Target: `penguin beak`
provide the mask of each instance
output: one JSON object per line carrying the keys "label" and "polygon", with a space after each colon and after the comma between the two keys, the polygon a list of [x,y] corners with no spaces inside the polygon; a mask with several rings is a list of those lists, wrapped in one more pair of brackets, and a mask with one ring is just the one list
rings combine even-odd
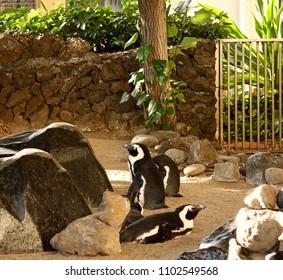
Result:
{"label": "penguin beak", "polygon": [[195,209],[197,213],[198,212],[205,208],[206,208],[206,206],[199,204],[200,205],[195,205]]}
{"label": "penguin beak", "polygon": [[123,147],[129,150],[132,148],[130,144],[124,144]]}

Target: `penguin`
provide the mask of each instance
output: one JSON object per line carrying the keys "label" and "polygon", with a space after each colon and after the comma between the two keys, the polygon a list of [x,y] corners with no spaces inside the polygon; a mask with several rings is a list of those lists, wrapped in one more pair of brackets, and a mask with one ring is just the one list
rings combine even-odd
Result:
{"label": "penguin", "polygon": [[137,220],[143,218],[143,208],[140,203],[136,202],[131,205],[130,210],[126,216],[121,226],[120,232],[126,228],[131,224]]}
{"label": "penguin", "polygon": [[206,207],[202,205],[195,205],[187,204],[177,207],[174,212],[169,212],[154,214],[140,219],[131,224],[125,229],[120,232],[120,242],[132,242],[145,244],[154,243],[161,243],[165,241],[169,240],[191,233],[193,228],[193,224],[194,220],[200,211]]}
{"label": "penguin", "polygon": [[179,255],[177,259],[178,260],[227,260],[228,254],[226,251],[220,248],[213,246],[211,247],[205,248],[194,250],[196,251],[188,252],[184,252]]}
{"label": "penguin", "polygon": [[128,159],[128,164],[131,180],[131,184],[128,191],[127,195],[125,196],[129,198],[131,204],[135,202],[139,202],[145,209],[154,209],[167,208],[165,201],[165,193],[163,180],[161,175],[151,156],[149,151],[146,145],[139,143],[134,143],[132,144],[125,144],[124,147],[128,150],[129,154]]}
{"label": "penguin", "polygon": [[181,196],[183,195],[179,194],[180,184],[180,174],[178,168],[176,164],[170,157],[165,154],[160,154],[153,157],[153,159],[159,170],[162,176],[165,190],[165,194],[166,196],[179,197],[183,197]]}

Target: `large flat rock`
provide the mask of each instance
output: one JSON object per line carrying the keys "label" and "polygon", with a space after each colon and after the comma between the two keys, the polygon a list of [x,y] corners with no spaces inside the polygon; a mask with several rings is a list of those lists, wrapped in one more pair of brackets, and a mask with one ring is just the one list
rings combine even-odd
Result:
{"label": "large flat rock", "polygon": [[54,123],[42,129],[32,131],[28,131],[1,138],[0,139],[0,145],[3,149],[2,156],[11,155],[13,150],[18,151],[28,148],[34,148],[42,150],[48,153],[52,156],[67,170],[79,192],[80,192],[87,204],[91,207],[97,207],[101,201],[103,193],[105,190],[114,191],[104,169],[96,157],[92,148],[88,141],[79,130],[76,126],[66,123]]}
{"label": "large flat rock", "polygon": [[11,156],[7,157],[1,158],[0,163],[0,253],[18,253],[48,250],[52,248],[49,242],[54,235],[61,231],[69,224],[76,219],[89,215],[91,211],[73,181],[68,171],[61,166],[49,153],[41,150],[28,148],[20,151]]}

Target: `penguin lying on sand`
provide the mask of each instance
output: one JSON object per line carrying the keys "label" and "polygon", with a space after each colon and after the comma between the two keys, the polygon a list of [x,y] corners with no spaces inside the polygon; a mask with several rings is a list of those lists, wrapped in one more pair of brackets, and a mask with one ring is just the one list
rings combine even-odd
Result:
{"label": "penguin lying on sand", "polygon": [[126,195],[129,199],[131,204],[135,202],[139,202],[144,208],[149,209],[153,209],[166,208],[165,201],[165,193],[163,180],[159,171],[153,160],[150,155],[148,148],[143,144],[136,143],[132,144],[127,144],[123,146],[128,149],[129,154],[128,159],[128,163],[131,179],[131,184],[128,191],[127,195]]}
{"label": "penguin lying on sand", "polygon": [[193,227],[193,223],[195,218],[201,210],[206,207],[202,205],[195,205],[187,204],[179,207],[173,212],[160,213],[148,216],[138,220],[131,224],[125,229],[120,232],[120,242],[134,242],[147,244],[150,243],[158,243],[191,233]]}
{"label": "penguin lying on sand", "polygon": [[180,174],[178,168],[176,164],[170,157],[165,154],[160,154],[153,157],[154,162],[157,165],[163,179],[164,186],[165,190],[165,195],[168,196],[178,197],[182,197],[183,196],[179,194],[180,184]]}

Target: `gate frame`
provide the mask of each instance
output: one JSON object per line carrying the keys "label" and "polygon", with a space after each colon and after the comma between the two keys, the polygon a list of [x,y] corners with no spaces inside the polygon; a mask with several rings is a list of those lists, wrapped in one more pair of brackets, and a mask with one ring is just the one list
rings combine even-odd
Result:
{"label": "gate frame", "polygon": [[[221,146],[231,148],[237,151],[255,152],[256,151],[268,151],[277,152],[283,151],[282,126],[282,76],[282,61],[283,39],[218,39],[216,42],[216,62],[215,66],[216,70],[216,89],[215,96],[217,101],[216,106],[216,112],[215,116],[216,122],[216,130],[215,137]],[[224,142],[223,131],[224,133],[223,114],[224,107],[222,102],[224,94],[223,77],[224,77],[223,70],[223,62],[221,58],[223,57],[223,47],[225,43],[233,44],[237,44],[250,43],[250,51],[252,43],[256,43],[256,50],[259,51],[259,43],[264,42],[281,42],[279,45],[279,61],[281,61],[279,68],[279,102],[279,122],[281,125],[279,128],[279,139],[276,143],[275,139],[274,130],[272,133],[272,138],[268,139],[266,134],[265,136],[264,145],[260,139],[260,127],[257,119],[257,137],[256,141],[251,141],[252,137],[250,135],[250,141],[245,141],[245,127],[242,126],[243,135],[243,139],[241,142],[237,137],[237,131],[235,131],[234,143],[231,138],[230,127],[230,119],[228,119],[228,138],[227,142]],[[228,116],[230,116],[230,110],[229,99],[228,102]],[[274,99],[274,83],[272,89],[272,95]],[[274,117],[272,113],[272,127],[274,123]],[[235,127],[238,127],[237,118],[236,119]],[[242,85],[244,85],[244,76],[242,80]],[[249,77],[251,87],[252,78]],[[265,70],[265,78],[267,75],[267,70]],[[267,54],[266,50],[264,50],[265,57]],[[237,108],[235,108],[235,114],[237,114]],[[227,69],[229,76],[230,68]],[[259,69],[259,64],[257,64],[257,69]],[[236,85],[241,85],[238,81]],[[259,85],[257,84],[257,89],[259,89]],[[243,58],[241,62],[245,62]],[[264,67],[268,67],[265,63]],[[265,126],[267,129],[267,122]],[[270,70],[274,72],[274,69]],[[257,77],[257,83],[258,81],[258,75]],[[237,96],[235,96],[235,97],[237,101]],[[267,110],[267,105],[265,111]]]}

